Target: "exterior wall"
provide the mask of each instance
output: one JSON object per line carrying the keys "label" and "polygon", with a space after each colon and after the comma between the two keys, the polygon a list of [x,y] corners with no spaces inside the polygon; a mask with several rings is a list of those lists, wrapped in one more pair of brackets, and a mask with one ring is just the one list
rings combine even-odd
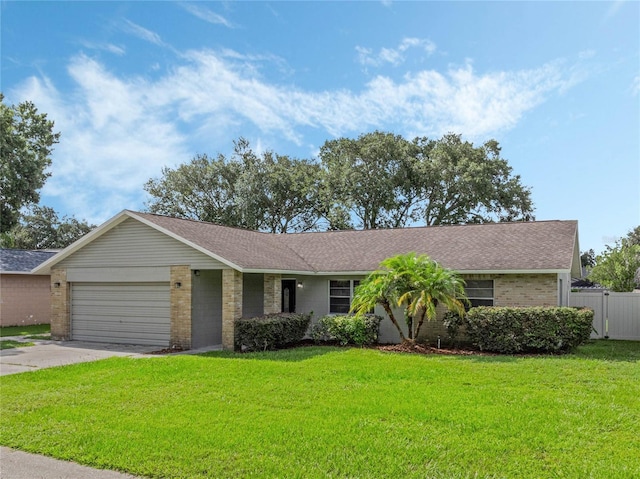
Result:
{"label": "exterior wall", "polygon": [[558,279],[556,274],[537,274],[533,275],[519,274],[513,275],[497,275],[493,277],[494,281],[494,306],[501,306],[528,307],[531,306],[558,306]]}
{"label": "exterior wall", "polygon": [[136,220],[129,218],[92,242],[60,262],[56,267],[91,268],[139,267],[181,265],[188,265],[193,269],[221,269],[225,267],[222,263]]}
{"label": "exterior wall", "polygon": [[171,310],[171,333],[170,346],[183,349],[191,349],[191,316],[192,282],[191,271],[189,266],[181,265],[183,266],[171,266],[170,294]]}
{"label": "exterior wall", "polygon": [[[535,275],[517,274],[515,275],[465,275],[464,279],[494,279],[494,305],[499,306],[558,306],[558,278],[556,274],[541,274]],[[328,314],[329,300],[329,280],[336,279],[362,279],[362,276],[297,276],[297,280],[302,282],[304,287],[297,290],[297,311],[303,313],[313,312],[312,325],[323,316]],[[444,341],[447,337],[447,332],[441,320],[445,312],[444,308],[438,308],[438,319],[429,322],[425,321],[421,329],[420,339],[428,341],[433,344],[437,343],[438,335]],[[374,313],[382,317],[379,340],[382,343],[398,343],[400,339],[398,332],[380,306],[375,308]],[[407,334],[407,328],[402,308],[394,308],[394,314],[405,335]]]}
{"label": "exterior wall", "polygon": [[281,296],[282,292],[281,289],[282,283],[281,285],[282,276],[279,274],[264,274],[263,295],[263,310],[264,314],[273,314],[281,312]]}
{"label": "exterior wall", "polygon": [[53,269],[51,273],[51,338],[57,340],[66,340],[70,339],[71,332],[70,311],[70,285],[67,281],[66,269]]}
{"label": "exterior wall", "polygon": [[191,342],[192,348],[196,348],[213,345],[218,345],[222,344],[222,274],[221,270],[200,270],[199,275],[192,278],[192,319]]}
{"label": "exterior wall", "polygon": [[243,285],[243,276],[241,272],[231,269],[224,269],[222,272],[222,295],[223,299],[222,312],[222,343],[223,349],[232,350],[235,348],[234,334],[234,321],[242,317],[243,293],[242,287]]}
{"label": "exterior wall", "polygon": [[18,326],[40,324],[47,324],[51,322],[51,276],[23,274],[0,274],[0,326]]}
{"label": "exterior wall", "polygon": [[558,274],[558,306],[569,306],[570,302],[571,284],[571,275],[568,273]]}
{"label": "exterior wall", "polygon": [[243,297],[242,316],[246,318],[261,316],[264,314],[264,274],[246,273],[243,276]]}

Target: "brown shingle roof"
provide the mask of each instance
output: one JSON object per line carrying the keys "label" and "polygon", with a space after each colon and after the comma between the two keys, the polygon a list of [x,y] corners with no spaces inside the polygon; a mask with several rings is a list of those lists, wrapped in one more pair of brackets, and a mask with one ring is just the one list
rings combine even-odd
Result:
{"label": "brown shingle roof", "polygon": [[245,270],[313,272],[363,272],[375,270],[381,261],[396,254],[411,252],[427,254],[446,267],[461,271],[568,271],[572,268],[577,238],[577,221],[549,221],[407,228],[401,229],[322,232],[277,235],[143,213],[130,213],[141,218]]}
{"label": "brown shingle roof", "polygon": [[277,235],[202,222],[168,217],[145,213],[131,212],[134,216],[142,218],[207,251],[243,269],[306,271],[313,271],[313,267],[286,246]]}

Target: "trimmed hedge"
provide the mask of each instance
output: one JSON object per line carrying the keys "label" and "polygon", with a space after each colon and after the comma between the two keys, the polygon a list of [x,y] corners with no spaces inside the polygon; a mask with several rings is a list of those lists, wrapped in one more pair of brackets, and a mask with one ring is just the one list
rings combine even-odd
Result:
{"label": "trimmed hedge", "polygon": [[256,351],[273,350],[294,344],[302,340],[309,326],[311,319],[311,314],[284,313],[279,313],[235,320],[235,350],[250,351]]}
{"label": "trimmed hedge", "polygon": [[312,329],[311,334],[312,339],[317,342],[337,341],[340,345],[354,344],[360,346],[377,343],[379,332],[379,326],[382,318],[374,315],[364,315],[360,316],[350,315],[339,315],[335,316],[323,316]]}
{"label": "trimmed hedge", "polygon": [[498,307],[476,307],[470,309],[463,318],[450,314],[445,317],[445,324],[452,336],[463,326],[465,333],[471,343],[481,350],[503,353],[538,352],[552,353],[570,351],[590,338],[594,313],[589,309],[580,309],[569,307],[538,307],[520,308]]}

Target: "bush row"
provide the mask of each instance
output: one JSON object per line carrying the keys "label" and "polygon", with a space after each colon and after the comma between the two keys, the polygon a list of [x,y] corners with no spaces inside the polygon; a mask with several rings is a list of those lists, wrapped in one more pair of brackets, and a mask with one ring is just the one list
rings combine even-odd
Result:
{"label": "bush row", "polygon": [[360,346],[372,344],[378,342],[379,326],[382,318],[375,315],[364,315],[360,316],[348,315],[340,316],[326,316],[322,318],[317,322],[312,329],[311,334],[312,339],[317,342],[337,342],[342,345],[353,344]]}
{"label": "bush row", "polygon": [[311,314],[280,313],[251,318],[243,318],[235,321],[235,350],[250,351],[259,351],[278,349],[298,342],[302,340],[309,326],[311,319]]}
{"label": "bush row", "polygon": [[592,331],[593,311],[589,309],[580,309],[569,307],[538,307],[520,308],[498,307],[478,307],[470,309],[463,317],[448,312],[443,320],[452,338],[463,328],[469,341],[480,350],[503,353],[538,352],[563,352],[573,349],[588,339]]}

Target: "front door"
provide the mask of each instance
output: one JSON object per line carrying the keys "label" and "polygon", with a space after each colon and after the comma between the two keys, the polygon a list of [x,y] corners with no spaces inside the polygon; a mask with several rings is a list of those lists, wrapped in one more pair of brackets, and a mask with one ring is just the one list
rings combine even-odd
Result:
{"label": "front door", "polygon": [[282,281],[282,296],[282,312],[295,312],[296,300],[295,302],[296,288],[296,279],[286,279]]}

